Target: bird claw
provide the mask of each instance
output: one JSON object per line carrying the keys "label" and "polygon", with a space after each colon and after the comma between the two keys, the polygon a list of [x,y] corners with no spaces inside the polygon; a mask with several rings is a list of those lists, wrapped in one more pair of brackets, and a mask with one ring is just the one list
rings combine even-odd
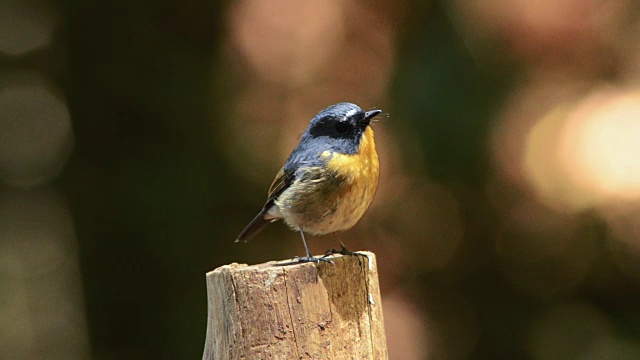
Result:
{"label": "bird claw", "polygon": [[367,256],[358,252],[353,252],[348,250],[342,242],[340,242],[341,247],[340,251],[333,248],[329,250],[326,251],[324,256],[322,257],[325,258],[332,255],[339,254],[343,255],[344,256],[355,256],[357,257],[361,267],[363,264],[361,257],[367,258]]}
{"label": "bird claw", "polygon": [[312,262],[317,264],[321,262],[325,262],[329,263],[334,264],[333,260],[325,258],[327,257],[325,256],[320,258],[309,256],[303,257],[295,256],[294,259],[296,260],[300,263]]}
{"label": "bird claw", "polygon": [[352,252],[347,249],[342,242],[340,242],[341,248],[339,251],[334,248],[331,249],[326,251],[324,257],[327,257],[336,254],[340,254],[346,256],[366,256],[357,252]]}

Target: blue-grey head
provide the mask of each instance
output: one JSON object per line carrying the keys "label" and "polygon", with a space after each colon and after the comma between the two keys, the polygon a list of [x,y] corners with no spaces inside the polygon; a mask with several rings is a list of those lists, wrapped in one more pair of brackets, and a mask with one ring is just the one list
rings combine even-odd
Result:
{"label": "blue-grey head", "polygon": [[311,121],[301,140],[301,145],[309,149],[315,148],[318,150],[329,150],[336,151],[343,154],[353,154],[357,153],[360,143],[367,128],[371,124],[371,120],[382,111],[378,110],[365,111],[355,104],[346,102],[342,102],[330,106],[320,111]]}

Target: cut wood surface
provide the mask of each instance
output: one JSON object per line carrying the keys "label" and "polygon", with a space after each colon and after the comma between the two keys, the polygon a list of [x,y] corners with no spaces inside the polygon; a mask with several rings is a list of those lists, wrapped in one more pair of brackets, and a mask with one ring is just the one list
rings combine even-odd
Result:
{"label": "cut wood surface", "polygon": [[333,263],[299,263],[284,265],[280,261],[251,266],[235,263],[217,268],[207,274],[208,310],[208,323],[203,360],[250,359],[387,359],[386,345],[375,255],[369,252],[359,252],[364,256],[332,256]]}

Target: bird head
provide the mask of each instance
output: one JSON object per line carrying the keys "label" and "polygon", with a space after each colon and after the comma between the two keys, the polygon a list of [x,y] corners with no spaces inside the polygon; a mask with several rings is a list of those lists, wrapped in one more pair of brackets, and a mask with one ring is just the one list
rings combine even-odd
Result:
{"label": "bird head", "polygon": [[366,129],[371,124],[371,120],[382,111],[378,110],[365,111],[358,106],[352,103],[342,102],[330,106],[320,111],[311,121],[303,137],[307,141],[318,144],[321,144],[329,149],[345,154],[355,154],[358,150],[361,141]]}

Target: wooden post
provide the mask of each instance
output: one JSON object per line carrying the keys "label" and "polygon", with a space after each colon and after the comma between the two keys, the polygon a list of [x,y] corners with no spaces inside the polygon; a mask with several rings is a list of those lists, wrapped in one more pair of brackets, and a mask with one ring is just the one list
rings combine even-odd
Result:
{"label": "wooden post", "polygon": [[274,262],[251,266],[235,263],[223,266],[207,273],[208,313],[207,332],[203,360],[256,359],[387,359],[387,353],[375,254],[361,251],[362,256],[332,256],[333,263],[308,263],[284,265]]}

